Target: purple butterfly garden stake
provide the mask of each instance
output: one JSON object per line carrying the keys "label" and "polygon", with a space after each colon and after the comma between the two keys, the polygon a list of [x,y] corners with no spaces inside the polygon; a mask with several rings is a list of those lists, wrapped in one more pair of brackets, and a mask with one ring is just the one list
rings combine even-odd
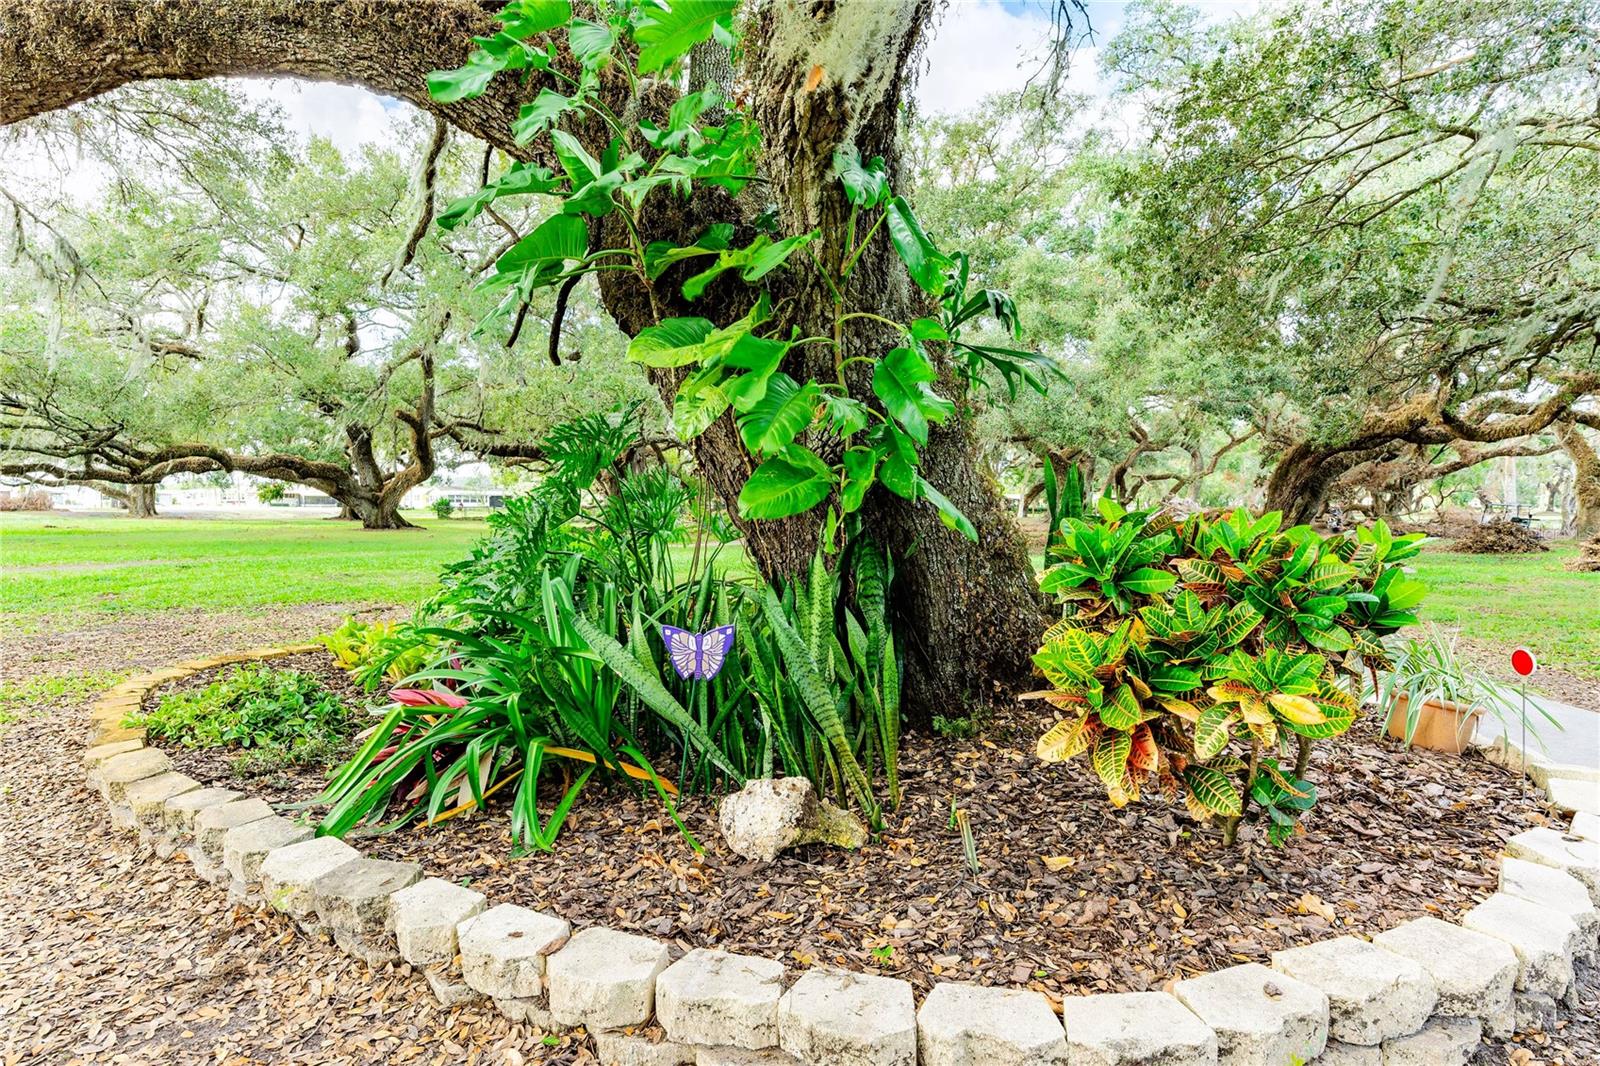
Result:
{"label": "purple butterfly garden stake", "polygon": [[735,625],[729,624],[697,634],[669,625],[661,625],[662,637],[673,664],[681,678],[707,680],[714,678],[724,665],[735,636]]}

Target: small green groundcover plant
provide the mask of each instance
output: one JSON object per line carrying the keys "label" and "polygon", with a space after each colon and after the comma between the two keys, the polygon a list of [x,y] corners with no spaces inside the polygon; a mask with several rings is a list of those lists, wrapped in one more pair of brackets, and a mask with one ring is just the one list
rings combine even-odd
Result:
{"label": "small green groundcover plant", "polygon": [[289,766],[325,764],[338,755],[355,726],[354,714],[313,676],[298,671],[273,668],[262,664],[241,664],[203,688],[166,695],[151,712],[131,716],[126,724],[146,729],[148,734],[189,748],[239,748],[234,770],[246,776]]}
{"label": "small green groundcover plant", "polygon": [[1104,498],[1095,516],[1065,513],[1052,531],[1041,587],[1061,599],[1064,617],[1047,631],[1034,663],[1052,687],[1030,695],[1060,708],[1066,716],[1037,740],[1037,755],[1052,763],[1085,754],[1115,807],[1130,803],[1152,784],[1202,822],[1218,818],[1230,844],[1252,804],[1264,814],[1273,843],[1285,842],[1315,802],[1316,789],[1305,777],[1313,743],[1345,733],[1356,719],[1361,673],[1391,666],[1383,638],[1414,622],[1426,588],[1400,565],[1420,551],[1421,534],[1395,537],[1383,523],[1326,539],[1307,526],[1283,528],[1276,512],[1254,518],[1241,508],[1218,520],[1197,515],[1179,525],[1159,510],[1130,511]]}

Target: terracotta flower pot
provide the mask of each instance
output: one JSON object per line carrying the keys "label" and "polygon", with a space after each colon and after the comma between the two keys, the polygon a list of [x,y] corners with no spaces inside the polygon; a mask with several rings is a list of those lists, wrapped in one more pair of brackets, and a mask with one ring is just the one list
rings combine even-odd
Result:
{"label": "terracotta flower pot", "polygon": [[[1451,701],[1430,701],[1422,705],[1412,739],[1413,746],[1459,754],[1472,742],[1478,721],[1483,712],[1481,708],[1461,705]],[[1403,694],[1396,698],[1387,723],[1387,732],[1391,736],[1404,741],[1409,713],[1408,697]]]}

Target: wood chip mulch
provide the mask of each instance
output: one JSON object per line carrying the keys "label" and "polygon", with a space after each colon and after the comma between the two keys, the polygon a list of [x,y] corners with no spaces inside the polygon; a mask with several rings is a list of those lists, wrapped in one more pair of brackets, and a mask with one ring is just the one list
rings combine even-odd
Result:
{"label": "wood chip mulch", "polygon": [[[1481,759],[1398,753],[1367,724],[1321,753],[1312,768],[1323,798],[1309,832],[1281,850],[1251,839],[1231,850],[1156,799],[1112,812],[1084,768],[1043,766],[1030,756],[1035,723],[1002,719],[977,741],[908,737],[903,760],[906,800],[883,839],[854,854],[810,846],[763,867],[723,850],[708,800],[686,799],[684,816],[708,851],[696,857],[655,802],[615,788],[584,796],[554,854],[511,859],[503,807],[435,829],[352,841],[372,855],[423,861],[431,874],[467,881],[493,898],[553,910],[580,926],[601,923],[671,939],[681,950],[703,944],[779,958],[792,965],[835,964],[901,976],[924,988],[935,979],[1037,987],[1052,996],[1157,987],[1170,978],[1264,957],[1273,949],[1345,932],[1371,933],[1425,912],[1452,918],[1493,890],[1493,860],[1503,838],[1545,818],[1512,778]],[[0,884],[10,936],[0,938],[0,1063],[464,1063],[593,1062],[582,1036],[554,1041],[478,1006],[443,1010],[406,966],[375,971],[259,912],[231,905],[180,861],[160,861],[106,825],[102,804],[79,783],[83,705],[41,705],[0,734],[12,771],[0,799]],[[1590,971],[1558,1032],[1483,1047],[1474,1062],[1564,1066],[1600,1061],[1600,985]],[[107,654],[139,667],[305,634],[289,614],[230,621],[225,644],[195,635]],[[958,834],[947,828],[952,794],[977,831],[981,872],[967,871]],[[78,654],[50,664],[63,673],[114,665]],[[280,804],[316,791],[319,779],[286,786]]]}

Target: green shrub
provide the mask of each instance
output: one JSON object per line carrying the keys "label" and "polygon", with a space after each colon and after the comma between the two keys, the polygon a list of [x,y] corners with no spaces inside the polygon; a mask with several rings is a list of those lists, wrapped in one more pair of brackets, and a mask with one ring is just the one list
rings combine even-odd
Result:
{"label": "green shrub", "polygon": [[450,518],[455,510],[453,502],[447,497],[440,497],[432,503],[431,508],[436,517],[442,520]]}
{"label": "green shrub", "polygon": [[1115,807],[1130,803],[1152,784],[1200,820],[1221,819],[1229,843],[1253,800],[1269,820],[1269,838],[1281,844],[1315,801],[1315,790],[1304,778],[1313,742],[1346,732],[1359,710],[1349,691],[1364,672],[1390,666],[1383,637],[1413,623],[1426,588],[1399,565],[1420,551],[1421,534],[1394,537],[1384,524],[1325,539],[1304,525],[1282,530],[1278,513],[1252,518],[1241,509],[1218,521],[1196,516],[1179,525],[1158,511],[1127,511],[1108,499],[1099,501],[1099,522],[1066,516],[1048,551],[1055,564],[1041,575],[1041,586],[1064,601],[1063,618],[1048,630],[1034,661],[1052,688],[1035,694],[1067,713],[1037,741],[1038,757],[1054,762],[1085,754]]}
{"label": "green shrub", "polygon": [[192,748],[236,748],[259,751],[250,764],[301,765],[325,760],[331,744],[349,736],[355,725],[355,716],[312,675],[252,663],[238,666],[202,689],[168,694],[152,712],[130,716],[128,725],[145,728],[150,735]]}
{"label": "green shrub", "polygon": [[268,481],[257,487],[256,492],[259,502],[267,505],[284,499],[287,494],[287,489],[283,483],[275,481]]}

